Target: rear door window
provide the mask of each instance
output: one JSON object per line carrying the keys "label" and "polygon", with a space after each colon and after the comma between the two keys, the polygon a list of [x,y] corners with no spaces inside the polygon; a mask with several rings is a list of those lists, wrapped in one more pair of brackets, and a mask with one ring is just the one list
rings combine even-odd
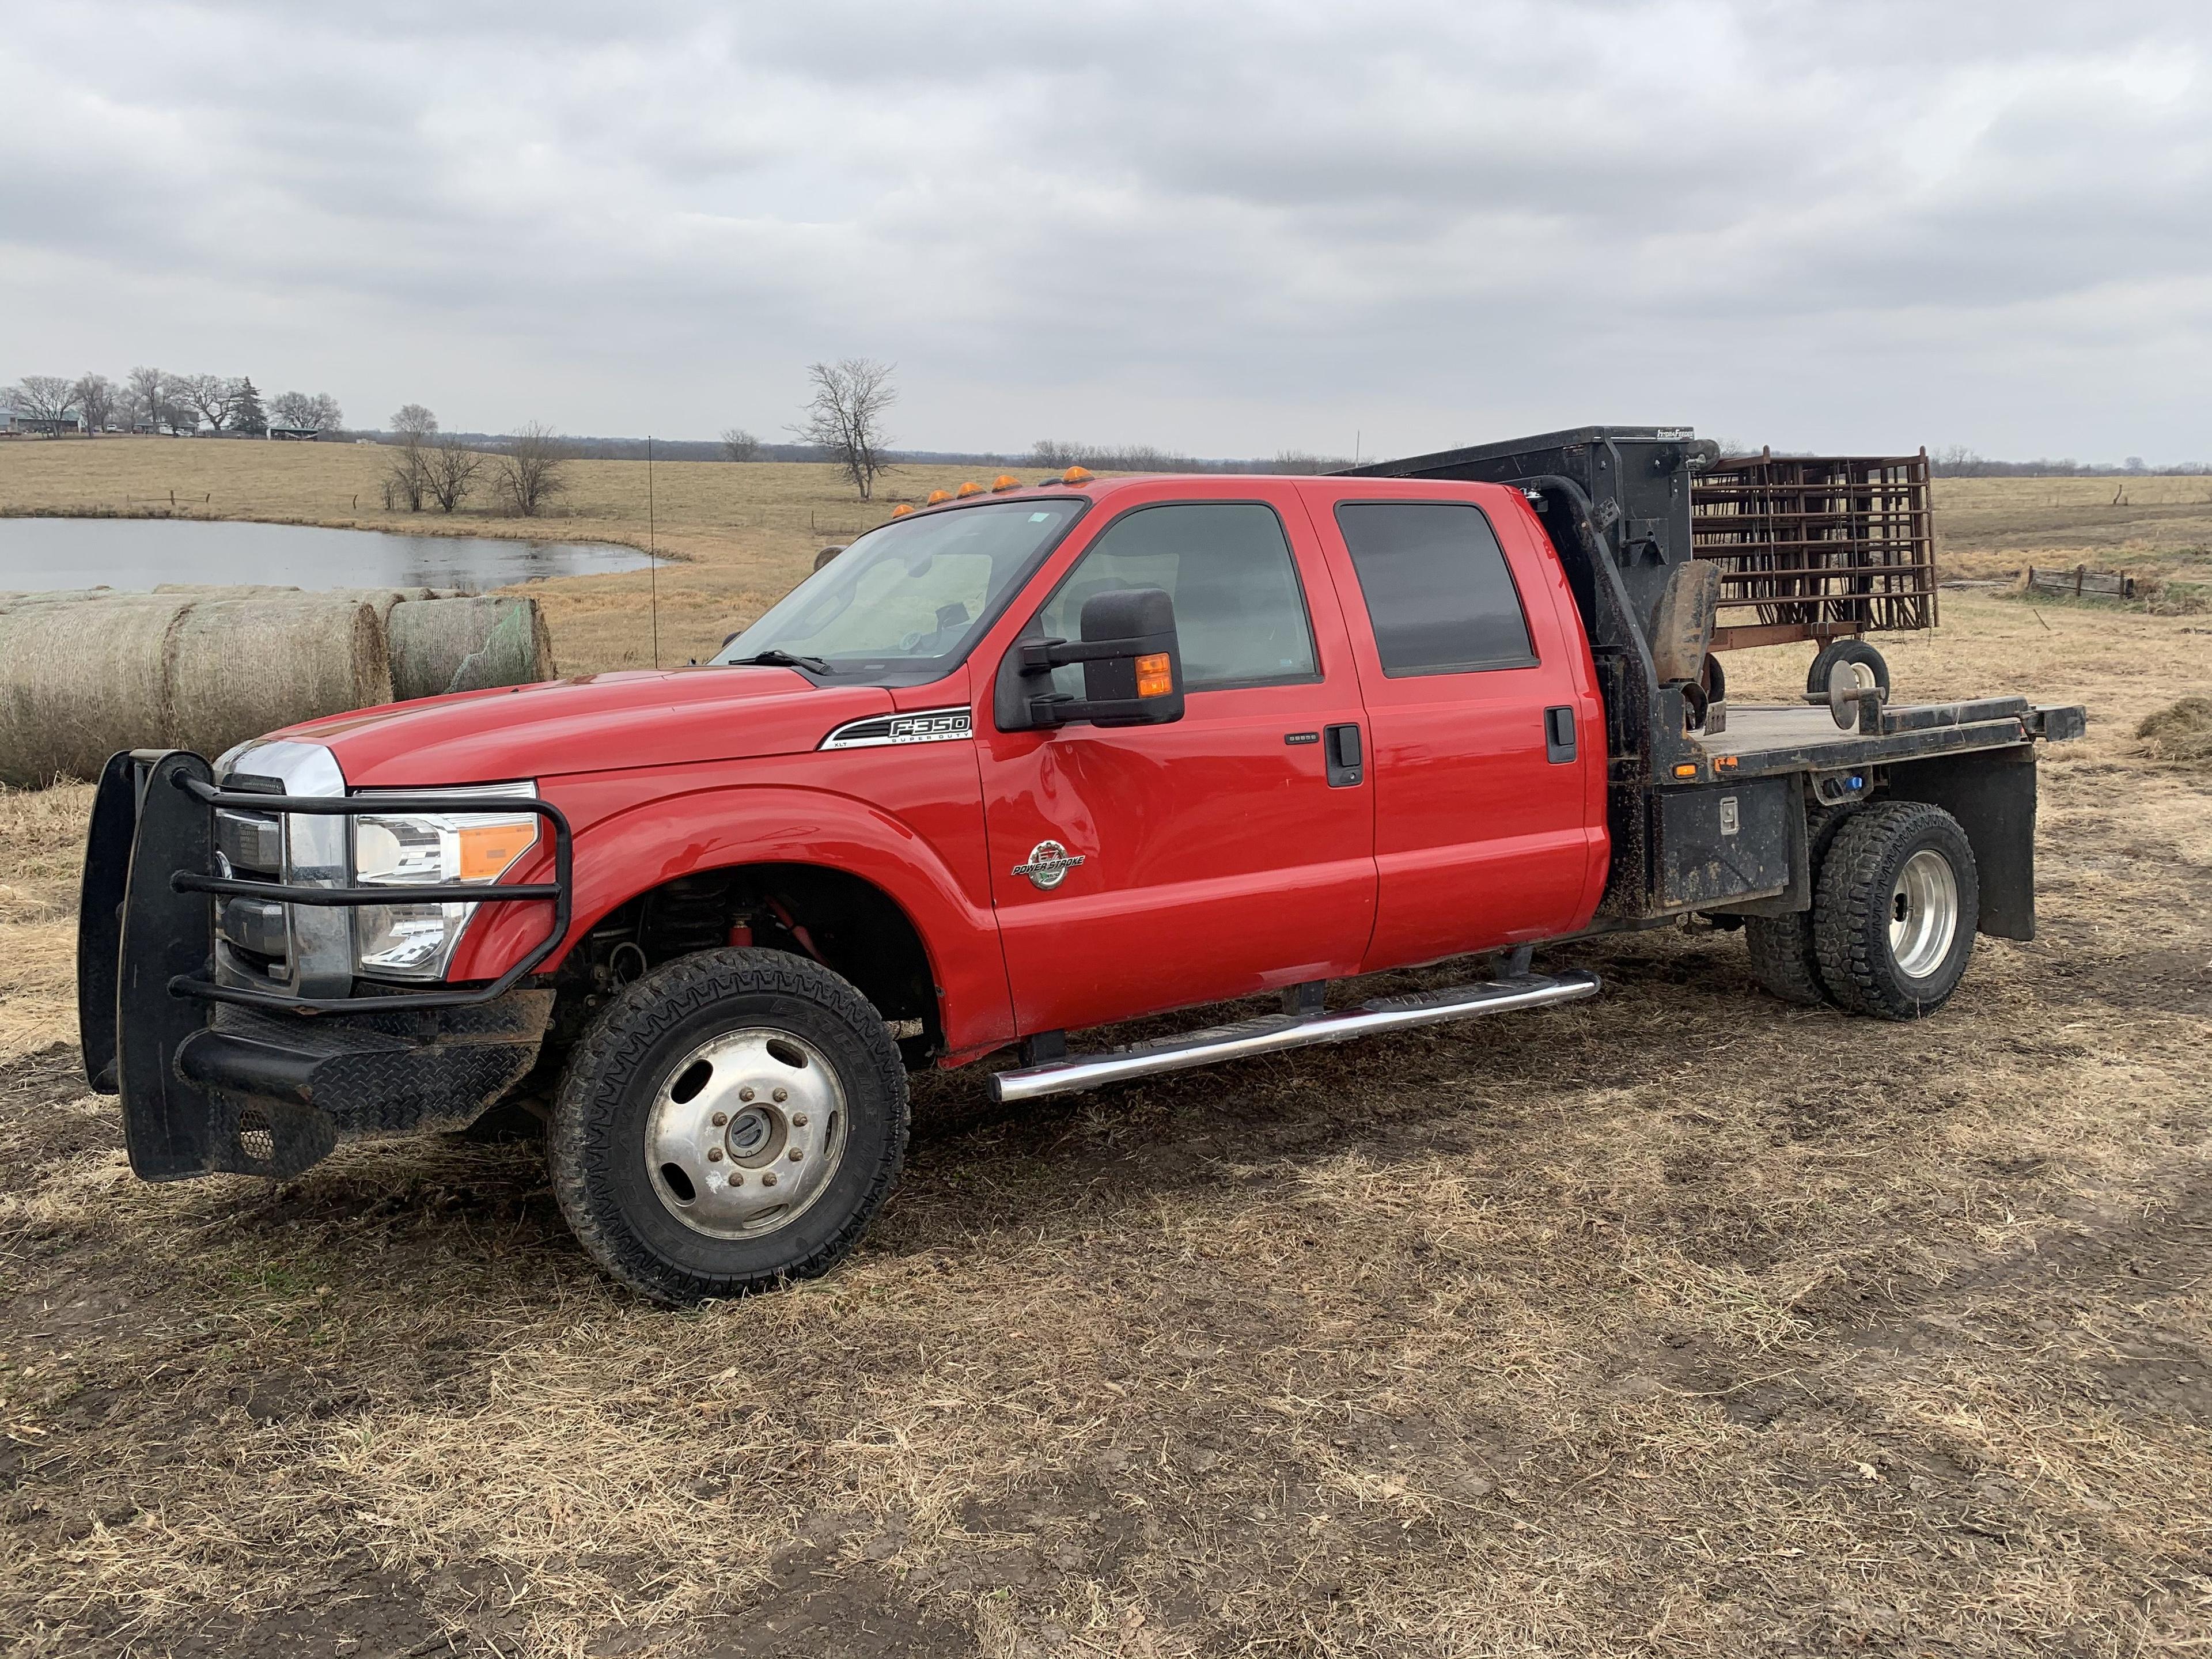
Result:
{"label": "rear door window", "polygon": [[[1081,606],[1097,593],[1136,587],[1161,587],[1173,600],[1186,688],[1193,692],[1319,679],[1314,639],[1291,551],[1274,510],[1259,503],[1173,503],[1135,509],[1110,526],[1081,558],[1038,616],[1044,636],[1079,640]],[[1054,671],[1054,690],[1077,698],[1083,695],[1082,669],[1075,666]]]}
{"label": "rear door window", "polygon": [[1399,501],[1340,502],[1335,512],[1366,605],[1384,672],[1389,678],[1530,666],[1537,663],[1522,604],[1500,545],[1486,515],[1473,505]]}

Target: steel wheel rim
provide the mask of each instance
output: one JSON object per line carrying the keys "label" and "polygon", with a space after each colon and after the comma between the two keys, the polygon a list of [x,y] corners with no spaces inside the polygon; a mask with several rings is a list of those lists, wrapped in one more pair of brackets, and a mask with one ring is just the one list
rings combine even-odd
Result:
{"label": "steel wheel rim", "polygon": [[835,1069],[816,1046],[784,1030],[753,1027],[722,1033],[697,1045],[665,1074],[647,1121],[643,1152],[647,1176],[663,1206],[681,1225],[708,1237],[727,1239],[759,1237],[793,1223],[822,1197],[842,1161],[847,1140],[847,1103]]}
{"label": "steel wheel rim", "polygon": [[1932,975],[1946,959],[1956,938],[1959,917],[1959,897],[1956,877],[1948,860],[1933,848],[1923,848],[1907,859],[1892,894],[1889,940],[1892,954],[1899,971],[1909,979],[1923,979]]}

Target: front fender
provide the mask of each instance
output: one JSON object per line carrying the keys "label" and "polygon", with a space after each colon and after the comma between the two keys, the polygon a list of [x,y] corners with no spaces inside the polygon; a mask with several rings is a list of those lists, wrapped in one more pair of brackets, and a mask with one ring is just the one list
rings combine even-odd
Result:
{"label": "front fender", "polygon": [[[994,914],[972,902],[938,851],[911,826],[867,802],[830,792],[794,787],[738,785],[661,798],[624,809],[575,831],[573,860],[574,893],[568,934],[544,971],[550,972],[606,915],[647,890],[686,874],[742,865],[788,862],[830,868],[869,881],[896,903],[915,929],[931,965],[948,1053],[997,1046],[1014,1037],[1012,1001]],[[450,976],[462,981],[493,979],[542,939],[552,916],[550,904],[520,903],[480,908],[457,951]],[[548,879],[551,860],[546,852],[510,877],[519,882]]]}

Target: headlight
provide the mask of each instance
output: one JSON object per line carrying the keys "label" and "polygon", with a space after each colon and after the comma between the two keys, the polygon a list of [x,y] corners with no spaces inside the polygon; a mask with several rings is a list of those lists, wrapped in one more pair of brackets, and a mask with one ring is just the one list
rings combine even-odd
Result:
{"label": "headlight", "polygon": [[[354,879],[363,886],[494,884],[537,843],[540,829],[536,814],[490,812],[363,814],[352,819]],[[441,979],[476,906],[466,902],[362,907],[356,914],[355,956],[359,973],[372,977],[418,981]],[[535,783],[525,782],[468,789],[440,789],[438,794],[534,796]]]}

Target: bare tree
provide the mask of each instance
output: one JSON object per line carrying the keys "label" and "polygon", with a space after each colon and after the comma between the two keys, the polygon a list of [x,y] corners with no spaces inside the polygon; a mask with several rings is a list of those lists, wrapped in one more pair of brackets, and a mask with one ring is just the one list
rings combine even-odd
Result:
{"label": "bare tree", "polygon": [[428,447],[439,430],[435,415],[422,404],[406,404],[389,417],[389,428],[398,439],[397,453],[392,459],[384,481],[386,507],[403,503],[410,512],[421,512],[425,496],[431,493]]}
{"label": "bare tree", "polygon": [[288,392],[277,395],[270,403],[270,410],[276,422],[285,428],[318,432],[335,430],[342,425],[342,412],[336,400],[328,393],[308,394],[299,392]]}
{"label": "bare tree", "polygon": [[72,389],[78,406],[82,413],[88,434],[97,434],[104,430],[118,409],[118,388],[106,376],[94,373],[88,373],[79,378]]}
{"label": "bare tree", "polygon": [[418,441],[425,440],[439,431],[438,419],[432,411],[422,404],[410,403],[404,405],[389,418],[390,429],[404,440],[411,437]]}
{"label": "bare tree", "polygon": [[142,420],[149,428],[159,429],[170,403],[170,376],[157,368],[141,366],[133,368],[125,380],[125,413],[134,428]]}
{"label": "bare tree", "polygon": [[65,377],[45,375],[26,375],[9,393],[9,402],[21,420],[32,422],[57,433],[62,424],[70,420],[77,410],[77,387]]}
{"label": "bare tree", "polygon": [[724,429],[720,438],[726,459],[731,462],[740,463],[756,462],[760,459],[761,440],[741,427]]}
{"label": "bare tree", "polygon": [[416,452],[421,457],[422,486],[443,513],[451,514],[473,490],[487,458],[464,447],[458,436],[441,434]]}
{"label": "bare tree", "polygon": [[821,448],[846,474],[864,501],[871,498],[875,477],[890,469],[885,452],[892,438],[883,428],[884,416],[898,395],[890,379],[896,366],[868,359],[852,358],[833,364],[816,362],[807,371],[815,388],[804,422],[793,428],[803,440]]}
{"label": "bare tree", "polygon": [[170,383],[171,394],[184,409],[191,410],[216,433],[224,429],[238,392],[235,382],[210,374],[174,377]]}
{"label": "bare tree", "polygon": [[550,427],[532,422],[520,428],[494,461],[497,485],[501,495],[518,516],[532,517],[567,489],[566,464],[571,457],[570,447]]}

